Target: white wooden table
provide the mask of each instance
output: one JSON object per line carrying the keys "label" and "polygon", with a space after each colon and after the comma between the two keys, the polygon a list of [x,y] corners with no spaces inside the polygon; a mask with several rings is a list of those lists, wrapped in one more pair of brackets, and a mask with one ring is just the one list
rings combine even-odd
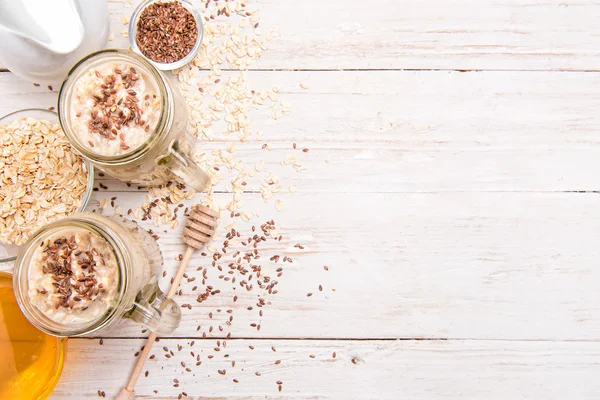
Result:
{"label": "white wooden table", "polygon": [[[187,283],[176,301],[195,305],[184,313],[181,327],[170,337],[161,339],[136,389],[140,398],[175,399],[184,390],[190,398],[215,399],[597,399],[600,395],[600,246],[597,239],[600,232],[600,24],[600,6],[590,1],[472,0],[324,0],[254,0],[266,27],[279,27],[281,34],[247,75],[258,86],[278,85],[294,111],[276,124],[267,116],[256,116],[254,125],[264,132],[265,141],[251,140],[238,147],[238,155],[250,163],[263,158],[286,184],[297,184],[297,192],[281,194],[287,210],[280,213],[260,198],[258,182],[248,186],[244,197],[247,209],[260,211],[260,219],[275,218],[285,239],[270,250],[295,257],[280,280],[279,292],[265,309],[260,332],[249,326],[255,314],[239,311],[229,331],[214,331],[207,340],[200,340],[195,327],[215,324],[208,312],[251,304],[257,293],[245,295],[239,304],[231,303],[231,292],[197,305]],[[111,399],[126,381],[145,335],[132,324],[125,324],[99,342],[99,338],[70,340],[64,373],[51,399],[97,398],[100,389]],[[0,73],[0,115],[21,108],[55,106],[56,93],[20,80],[7,71]],[[109,188],[94,193],[89,209],[114,196],[123,210],[140,204],[146,193],[104,177],[96,180]],[[175,256],[183,251],[178,229],[158,232],[168,274],[161,283],[165,289],[177,266]],[[113,1],[110,5],[114,36],[111,46],[126,47],[121,16],[132,11]],[[300,172],[279,165],[294,143],[311,151],[296,154],[308,169]],[[191,362],[190,350],[202,355],[203,364],[186,373],[180,362]],[[230,331],[226,357],[212,349]],[[232,198],[223,187],[214,194],[217,202]],[[209,265],[208,260],[196,254],[192,266]],[[297,241],[307,244],[305,251],[292,247]],[[167,360],[162,346],[176,351]],[[299,87],[300,81],[310,85],[309,91]],[[268,140],[273,150],[260,149]],[[284,381],[281,393],[275,381]],[[227,367],[227,376],[216,372]]]}

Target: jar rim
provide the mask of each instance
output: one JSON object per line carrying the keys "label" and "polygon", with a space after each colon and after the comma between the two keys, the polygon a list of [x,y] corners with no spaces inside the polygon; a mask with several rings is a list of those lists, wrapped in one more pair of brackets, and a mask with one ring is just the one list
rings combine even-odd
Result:
{"label": "jar rim", "polygon": [[[114,316],[118,313],[120,300],[124,297],[128,283],[128,277],[126,266],[129,259],[127,253],[123,251],[125,247],[118,234],[106,225],[102,225],[90,218],[89,213],[77,213],[44,226],[36,231],[23,246],[15,262],[13,272],[13,288],[15,297],[20,308],[24,315],[32,324],[45,333],[58,337],[75,336],[91,333],[100,329],[111,321]],[[57,322],[33,305],[29,297],[29,279],[30,270],[33,264],[31,261],[37,250],[41,241],[61,230],[69,227],[89,230],[98,235],[108,243],[116,258],[118,278],[118,288],[114,299],[105,312],[88,322],[75,325]]]}
{"label": "jar rim", "polygon": [[[81,154],[95,163],[106,165],[117,165],[131,162],[144,156],[151,149],[153,145],[169,128],[173,112],[172,95],[169,85],[165,82],[165,78],[155,66],[140,55],[132,51],[123,49],[104,49],[86,55],[73,66],[67,75],[61,86],[58,97],[58,104],[57,111],[60,125],[73,147]],[[139,67],[143,68],[145,73],[152,77],[157,86],[161,96],[160,118],[146,141],[131,152],[113,156],[101,155],[91,151],[83,145],[71,127],[71,122],[73,118],[69,105],[71,101],[72,90],[74,85],[89,68],[89,64],[107,57],[111,57],[134,63]]]}

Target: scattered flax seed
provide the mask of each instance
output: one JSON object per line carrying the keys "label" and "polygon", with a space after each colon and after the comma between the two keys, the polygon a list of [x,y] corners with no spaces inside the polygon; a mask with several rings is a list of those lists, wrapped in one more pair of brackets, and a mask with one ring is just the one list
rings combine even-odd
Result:
{"label": "scattered flax seed", "polygon": [[275,382],[277,383],[275,384],[282,385],[283,383],[283,382],[279,380]]}
{"label": "scattered flax seed", "polygon": [[281,362],[281,360],[276,360],[275,363],[275,365],[279,365]]}
{"label": "scattered flax seed", "polygon": [[103,345],[103,342],[104,344],[102,337],[99,341],[99,344],[102,345]]}
{"label": "scattered flax seed", "polygon": [[276,349],[273,345],[271,348],[273,352],[276,352]]}
{"label": "scattered flax seed", "polygon": [[98,397],[100,397],[105,398],[106,396],[105,392],[100,390],[98,390]]}
{"label": "scattered flax seed", "polygon": [[314,359],[316,356],[314,355],[309,355],[309,357]]}
{"label": "scattered flax seed", "polygon": [[236,379],[233,379],[234,384],[235,383],[236,383],[240,382]]}
{"label": "scattered flax seed", "polygon": [[310,297],[312,296],[312,293],[306,293],[308,294],[305,296]]}
{"label": "scattered flax seed", "polygon": [[319,291],[323,291],[323,289],[322,285],[319,285]]}
{"label": "scattered flax seed", "polygon": [[256,377],[257,376],[261,376],[261,373],[259,372],[255,372]]}
{"label": "scattered flax seed", "polygon": [[352,357],[351,362],[356,365],[358,362],[359,361],[355,358],[353,358]]}
{"label": "scattered flax seed", "polygon": [[306,153],[310,151],[309,150],[308,148],[304,148],[302,151]]}
{"label": "scattered flax seed", "polygon": [[145,377],[148,377],[149,373],[149,372],[147,369],[145,372]]}
{"label": "scattered flax seed", "polygon": [[325,271],[329,271],[329,269],[327,265],[326,265],[323,267]]}
{"label": "scattered flax seed", "polygon": [[297,147],[296,143],[293,143],[293,149],[296,149]]}
{"label": "scattered flax seed", "polygon": [[334,351],[332,354],[332,358],[334,358],[335,360],[336,356],[336,352]]}

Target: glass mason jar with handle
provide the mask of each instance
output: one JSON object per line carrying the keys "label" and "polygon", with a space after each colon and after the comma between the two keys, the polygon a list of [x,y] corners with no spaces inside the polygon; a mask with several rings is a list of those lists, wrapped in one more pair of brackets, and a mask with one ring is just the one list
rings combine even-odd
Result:
{"label": "glass mason jar with handle", "polygon": [[157,282],[163,263],[162,255],[156,241],[143,229],[134,222],[121,217],[107,217],[92,213],[79,213],[47,225],[36,232],[21,249],[16,261],[13,276],[13,286],[18,304],[26,318],[39,329],[54,336],[82,336],[97,335],[116,327],[125,317],[163,335],[172,333],[179,325],[181,314],[179,306],[159,289]]}
{"label": "glass mason jar with handle", "polygon": [[69,73],[61,88],[58,103],[58,112],[61,125],[72,146],[95,166],[117,179],[140,184],[164,184],[175,175],[195,190],[202,192],[210,181],[210,177],[196,163],[190,156],[194,141],[188,125],[188,108],[179,89],[167,78],[144,58],[129,50],[107,49],[90,54],[76,64]]}

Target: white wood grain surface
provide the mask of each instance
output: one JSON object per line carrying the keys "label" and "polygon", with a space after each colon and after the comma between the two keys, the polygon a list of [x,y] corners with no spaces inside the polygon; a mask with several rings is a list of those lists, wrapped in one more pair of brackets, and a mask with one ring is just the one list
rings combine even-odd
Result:
{"label": "white wood grain surface", "polygon": [[[561,0],[538,1],[512,0],[481,1],[477,0],[375,0],[367,1],[327,0],[323,1],[255,0],[249,4],[259,9],[266,35],[269,28],[278,28],[281,34],[269,47],[269,51],[251,68],[256,69],[440,69],[468,70],[600,70],[600,51],[596,43],[600,32],[597,21],[600,17],[600,7],[596,2],[583,0],[566,2]],[[124,8],[122,1],[109,1],[113,38],[110,47],[128,47],[128,39],[121,34],[128,29],[123,23],[122,15],[130,16],[133,8]]]}
{"label": "white wood grain surface", "polygon": [[[256,293],[235,292],[221,281],[221,293],[198,305],[193,287],[199,282],[186,282],[176,301],[193,305],[184,312],[181,329],[159,343],[137,389],[139,398],[176,399],[184,390],[190,398],[217,399],[593,399],[599,398],[600,283],[598,234],[600,230],[599,138],[600,56],[598,46],[600,6],[592,2],[504,0],[326,1],[257,0],[250,3],[260,9],[265,32],[275,26],[282,32],[248,74],[249,84],[267,88],[280,85],[282,98],[291,104],[292,114],[275,122],[262,110],[251,114],[255,125],[264,133],[264,139],[238,144],[236,154],[247,166],[263,159],[266,169],[281,178],[285,211],[280,213],[257,194],[265,174],[248,181],[244,209],[258,214],[255,224],[274,217],[285,240],[265,247],[266,253],[293,256],[294,264],[286,264],[277,295],[270,297],[262,317],[245,309],[256,301]],[[126,322],[103,339],[70,339],[66,366],[52,400],[97,398],[100,389],[111,399],[124,384],[146,333]],[[2,72],[0,76],[0,115],[22,108],[55,106],[57,93]],[[109,188],[95,192],[88,209],[96,209],[101,200],[116,197],[115,204],[125,210],[141,205],[146,192],[98,175],[96,180]],[[165,257],[167,274],[160,282],[164,289],[177,267],[176,256],[183,251],[178,230],[155,229]],[[127,47],[121,15],[132,13],[119,1],[110,1],[113,47]],[[292,153],[308,168],[302,173],[280,163]],[[202,365],[187,374],[180,362],[192,363],[191,350],[202,356]],[[224,205],[232,196],[221,183],[215,193],[216,202]],[[234,309],[235,321],[228,327],[218,310]],[[226,139],[204,144],[206,151],[225,148]],[[230,332],[226,353],[212,350]],[[195,255],[192,266],[208,265],[206,258]],[[164,358],[163,345],[176,353],[171,359]],[[202,331],[222,325],[202,341]],[[308,153],[292,150],[292,144],[311,149]],[[285,192],[290,184],[297,184],[296,194]],[[231,220],[224,213],[220,233]],[[278,265],[265,262],[263,268],[273,271]],[[300,89],[299,82],[309,83],[310,90]],[[292,246],[300,242],[306,246],[302,251]],[[260,322],[260,332],[249,324]],[[275,381],[284,381],[279,393]],[[216,371],[227,368],[225,377]]]}
{"label": "white wood grain surface", "polygon": [[[483,1],[473,0],[382,0],[360,1],[334,0],[317,1],[271,0],[257,0],[250,3],[261,11],[261,23],[267,34],[270,27],[277,27],[282,34],[269,47],[269,51],[251,68],[258,69],[442,69],[600,70],[600,51],[595,41],[600,34],[597,21],[600,16],[600,5],[590,1],[565,2],[560,0],[538,1],[510,0]],[[122,14],[130,15],[131,9],[124,9],[120,2],[110,2],[110,8],[114,39],[110,44],[116,47],[126,47],[129,41],[119,33],[127,28],[122,25]]]}
{"label": "white wood grain surface", "polygon": [[[291,104],[292,114],[277,121],[272,120],[269,109],[252,113],[254,125],[264,133],[264,140],[249,139],[246,143],[237,145],[239,158],[248,166],[264,159],[266,169],[272,170],[285,181],[302,179],[305,183],[297,186],[299,191],[340,192],[497,191],[570,191],[599,189],[596,171],[600,170],[600,160],[597,156],[600,139],[595,133],[600,126],[596,100],[600,95],[600,74],[565,72],[479,72],[465,73],[442,71],[353,71],[271,72],[255,71],[248,75],[250,83],[261,88],[280,85],[281,97]],[[1,74],[0,89],[5,95],[0,105],[1,114],[27,107],[49,107],[55,105],[57,94],[23,81],[10,74]],[[280,167],[280,163],[288,154],[294,154],[308,169],[300,174],[290,166]],[[204,144],[207,150],[225,148],[223,140]],[[307,154],[292,150],[292,142],[311,150]],[[300,81],[311,84],[310,90],[300,89]],[[261,150],[263,143],[269,143],[274,150]],[[250,181],[248,190],[256,189],[256,181]],[[125,185],[110,186],[118,190],[126,190]]]}
{"label": "white wood grain surface", "polygon": [[[600,383],[597,378],[600,344],[596,342],[566,342],[460,341],[374,341],[234,340],[226,341],[230,358],[224,358],[225,350],[214,352],[215,341],[197,341],[190,347],[190,339],[168,340],[162,339],[152,353],[157,357],[147,363],[148,377],[142,375],[136,389],[139,398],[174,399],[183,391],[192,399],[212,400],[303,399],[484,399],[488,400],[527,399],[535,400],[594,399],[600,391]],[[101,347],[96,340],[69,340],[68,363],[52,399],[96,399],[98,390],[104,391],[109,399],[115,395],[135,358],[134,354],[142,344],[142,340],[105,340]],[[180,361],[195,365],[196,358],[191,356],[190,351],[200,354],[202,364],[191,373],[186,372]],[[175,356],[167,360],[162,345],[174,351]],[[278,392],[277,381],[283,382],[282,391]],[[218,374],[218,369],[227,371],[225,375]],[[173,387],[176,378],[181,386]],[[235,367],[230,366],[232,359],[236,361]],[[182,345],[182,350],[177,352],[177,345]]]}

